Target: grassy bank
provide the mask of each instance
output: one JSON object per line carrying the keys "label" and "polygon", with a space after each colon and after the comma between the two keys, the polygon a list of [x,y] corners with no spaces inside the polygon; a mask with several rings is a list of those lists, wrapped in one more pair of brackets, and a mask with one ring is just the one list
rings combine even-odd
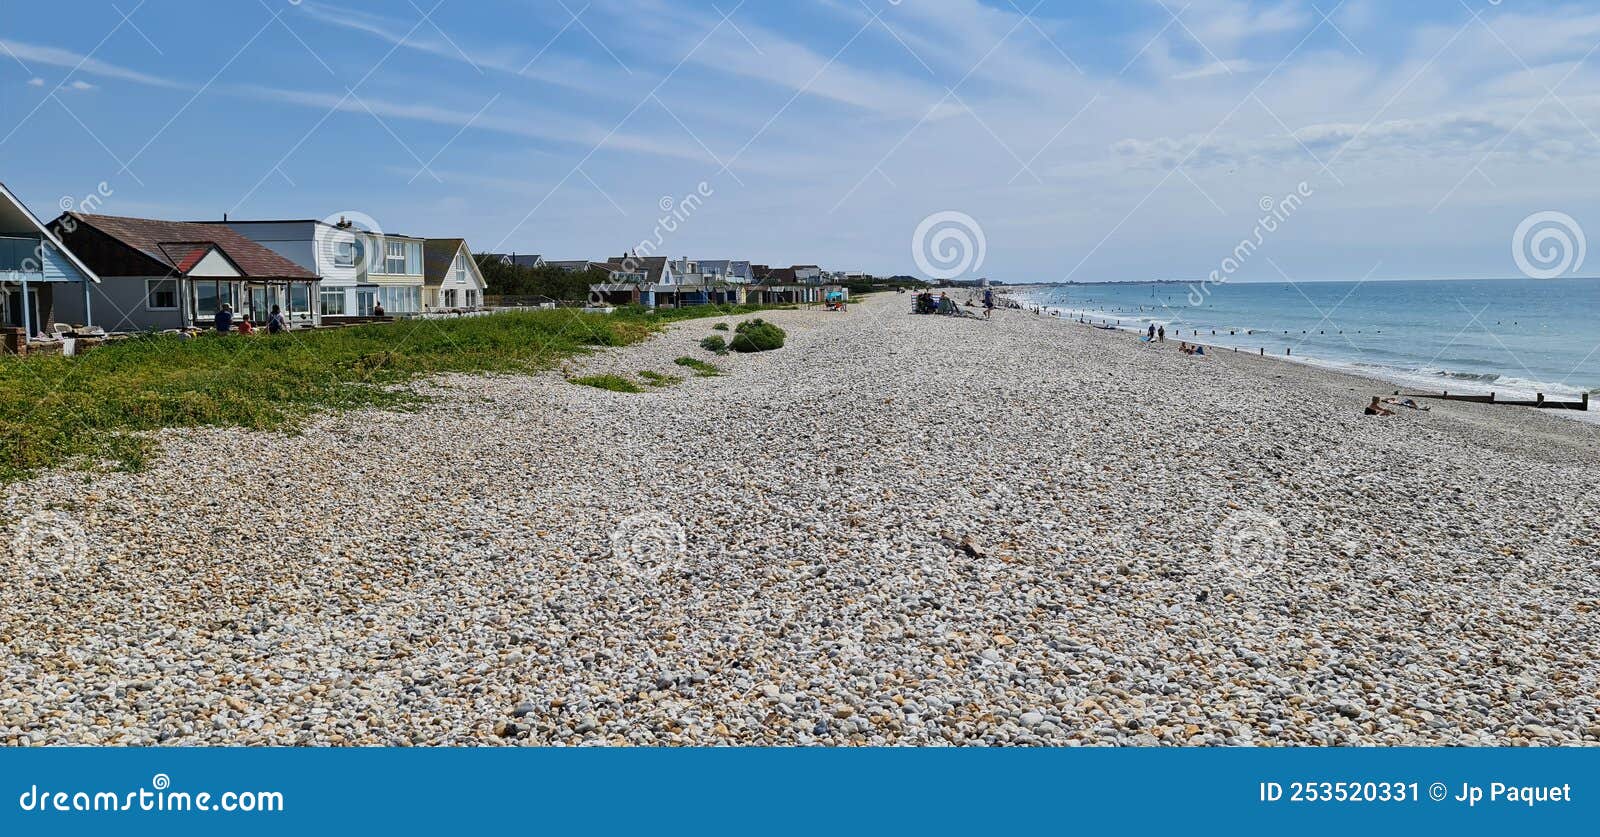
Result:
{"label": "grassy bank", "polygon": [[203,337],[192,340],[152,336],[105,345],[76,358],[42,356],[0,359],[0,481],[11,481],[50,467],[100,466],[132,470],[141,467],[152,451],[152,440],[140,431],[189,426],[234,426],[250,429],[291,429],[306,417],[323,410],[374,407],[402,409],[416,405],[423,398],[402,385],[422,376],[441,373],[530,373],[549,368],[559,360],[600,347],[635,343],[670,321],[757,310],[749,307],[703,307],[657,314],[628,308],[613,315],[586,315],[570,311],[542,311],[450,320],[406,321],[269,337]]}

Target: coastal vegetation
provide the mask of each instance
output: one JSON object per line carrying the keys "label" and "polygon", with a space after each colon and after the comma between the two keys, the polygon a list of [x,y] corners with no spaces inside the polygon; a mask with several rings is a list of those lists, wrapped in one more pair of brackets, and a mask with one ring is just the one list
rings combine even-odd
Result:
{"label": "coastal vegetation", "polygon": [[736,327],[733,339],[728,344],[728,348],[735,352],[748,353],[770,351],[782,348],[787,336],[786,331],[759,318],[742,322]]}
{"label": "coastal vegetation", "polygon": [[728,351],[727,342],[723,337],[717,335],[713,335],[705,338],[700,341],[700,345],[705,350],[719,354],[727,354]]}
{"label": "coastal vegetation", "polygon": [[713,364],[690,357],[685,356],[675,359],[674,364],[693,370],[698,377],[716,377],[722,374],[721,369]]}
{"label": "coastal vegetation", "polygon": [[625,376],[613,374],[598,375],[569,378],[570,383],[620,393],[639,393],[645,391],[641,386]]}
{"label": "coastal vegetation", "polygon": [[0,359],[0,482],[15,480],[49,467],[142,468],[154,450],[149,431],[175,427],[218,426],[262,430],[293,430],[306,418],[322,411],[364,408],[409,409],[428,399],[405,385],[423,376],[445,373],[530,373],[549,369],[562,359],[603,347],[635,344],[670,321],[739,313],[746,308],[703,306],[659,314],[624,309],[608,316],[565,310],[535,311],[446,320],[413,320],[257,337],[203,335],[189,339],[155,334],[107,344],[77,357],[39,355]]}
{"label": "coastal vegetation", "polygon": [[679,377],[649,370],[644,370],[639,373],[640,377],[642,378],[651,386],[659,388],[673,386],[682,383],[683,379]]}

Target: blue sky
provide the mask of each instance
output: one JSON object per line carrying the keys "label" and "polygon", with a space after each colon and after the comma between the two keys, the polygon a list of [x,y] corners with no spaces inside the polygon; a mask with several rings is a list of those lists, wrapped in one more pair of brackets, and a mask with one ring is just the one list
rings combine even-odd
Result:
{"label": "blue sky", "polygon": [[1263,198],[1287,196],[1305,183],[1311,197],[1237,270],[1237,280],[1513,276],[1512,233],[1530,213],[1556,209],[1600,231],[1595,172],[1600,134],[1600,12],[1591,5],[1516,0],[1251,2],[1242,1],[816,0],[801,2],[662,0],[301,0],[119,0],[10,5],[0,39],[0,177],[43,217],[107,184],[102,212],[168,218],[316,218],[358,211],[396,233],[467,236],[476,249],[542,253],[551,258],[601,258],[653,237],[664,199],[711,193],[664,241],[661,254],[914,273],[913,234],[924,217],[951,210],[972,217],[987,242],[979,273],[1012,281],[1203,278],[1255,231]]}

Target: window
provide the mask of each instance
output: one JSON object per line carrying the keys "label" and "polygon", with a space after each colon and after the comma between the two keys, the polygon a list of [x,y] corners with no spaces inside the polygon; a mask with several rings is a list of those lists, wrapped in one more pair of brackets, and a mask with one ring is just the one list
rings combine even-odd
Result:
{"label": "window", "polygon": [[388,315],[419,313],[421,302],[421,288],[414,286],[406,287],[384,287],[379,289],[379,299]]}
{"label": "window", "polygon": [[292,319],[303,321],[312,319],[311,304],[311,285],[307,283],[294,283],[289,286],[289,312]]}
{"label": "window", "polygon": [[356,315],[365,317],[373,315],[374,307],[377,301],[377,289],[360,289],[356,291],[357,302]]}
{"label": "window", "polygon": [[478,304],[477,297],[478,292],[474,289],[470,289],[466,291],[467,308],[476,308]]}
{"label": "window", "polygon": [[468,284],[467,267],[464,258],[458,253],[454,266],[454,270],[456,281],[461,284]]}
{"label": "window", "polygon": [[178,306],[178,300],[177,281],[170,280],[146,280],[147,292],[146,309],[151,310],[176,310]]}
{"label": "window", "polygon": [[392,275],[406,275],[406,258],[407,243],[402,241],[386,241],[385,246],[385,273]]}
{"label": "window", "polygon": [[[422,266],[423,252],[423,245],[419,242],[407,242],[406,247],[406,268],[405,273],[409,275],[422,275],[424,271]],[[418,299],[420,300],[420,293]]]}
{"label": "window", "polygon": [[227,305],[237,313],[239,309],[238,285],[230,281],[191,280],[193,310],[196,317],[209,317],[215,315],[220,309],[220,305]]}
{"label": "window", "polygon": [[325,316],[342,316],[345,312],[346,294],[343,289],[323,289],[320,296],[321,302],[321,313]]}
{"label": "window", "polygon": [[350,268],[355,267],[358,255],[359,246],[356,240],[340,240],[335,243],[334,252],[334,263],[335,267]]}
{"label": "window", "polygon": [[443,291],[443,306],[447,308],[455,307],[457,303],[457,291],[453,289]]}

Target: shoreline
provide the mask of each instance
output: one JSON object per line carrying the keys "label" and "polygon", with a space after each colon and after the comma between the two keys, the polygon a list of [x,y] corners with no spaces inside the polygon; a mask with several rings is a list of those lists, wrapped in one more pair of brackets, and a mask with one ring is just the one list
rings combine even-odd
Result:
{"label": "shoreline", "polygon": [[[1167,340],[1202,345],[1217,355],[1232,354],[1281,361],[1304,368],[1310,368],[1361,379],[1387,387],[1383,395],[1391,395],[1395,389],[1404,392],[1449,392],[1467,395],[1487,395],[1494,393],[1508,399],[1531,400],[1539,390],[1517,385],[1496,387],[1492,382],[1482,382],[1459,378],[1449,378],[1377,365],[1363,366],[1353,362],[1305,354],[1291,355],[1260,353],[1261,347],[1255,347],[1255,353],[1248,347],[1209,342],[1194,337],[1182,338],[1179,330]],[[1048,305],[1022,297],[1015,297],[1021,304],[1038,306],[1046,317],[1066,323],[1142,337],[1146,330],[1128,325],[1112,325],[1122,318],[1115,312],[1092,311],[1088,309],[1071,309],[1085,315],[1088,322],[1081,322],[1069,315],[1069,309]],[[1541,410],[1571,421],[1600,425],[1600,400],[1591,397],[1591,409],[1587,411],[1551,409]],[[1553,385],[1543,392],[1550,401],[1580,401],[1583,394],[1581,390],[1568,387],[1557,388]],[[1111,329],[1100,329],[1092,324],[1095,319],[1102,320]],[[1447,403],[1429,399],[1428,404]],[[1535,409],[1507,406],[1506,409]]]}
{"label": "shoreline", "polygon": [[[319,417],[296,435],[206,429],[162,431],[160,453],[141,473],[50,472],[15,487],[4,511],[64,530],[45,573],[23,572],[0,600],[0,744],[557,745],[1077,745],[1600,744],[1592,521],[1600,512],[1589,486],[1600,443],[1568,421],[1456,402],[1383,420],[1359,415],[1369,384],[1349,376],[1223,352],[1203,361],[1049,324],[1027,311],[999,310],[990,321],[909,315],[910,297],[886,293],[851,304],[849,312],[761,311],[791,335],[783,350],[719,357],[698,348],[713,326],[752,315],[675,322],[650,340],[579,357],[538,375],[444,376],[427,384],[438,398],[408,413],[362,410]],[[682,383],[632,395],[573,385],[570,375],[679,373]],[[720,377],[682,376],[682,355],[716,363]]]}

